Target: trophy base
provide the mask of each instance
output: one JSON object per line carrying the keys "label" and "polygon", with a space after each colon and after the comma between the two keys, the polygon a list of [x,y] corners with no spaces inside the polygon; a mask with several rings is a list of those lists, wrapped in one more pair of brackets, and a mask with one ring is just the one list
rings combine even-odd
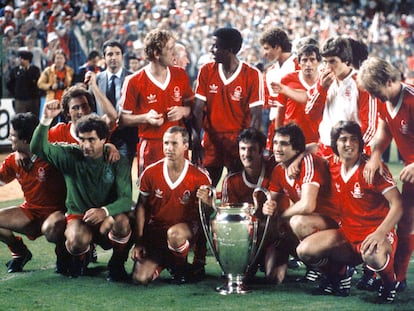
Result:
{"label": "trophy base", "polygon": [[217,289],[215,290],[222,295],[237,294],[246,294],[250,292],[251,291],[241,280],[237,280],[235,281],[231,279],[229,279],[227,283],[226,282],[223,286],[215,288]]}

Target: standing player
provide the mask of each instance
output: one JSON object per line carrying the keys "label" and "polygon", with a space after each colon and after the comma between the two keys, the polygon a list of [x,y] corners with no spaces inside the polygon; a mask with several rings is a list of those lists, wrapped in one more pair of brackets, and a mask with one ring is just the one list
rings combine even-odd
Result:
{"label": "standing player", "polygon": [[[331,145],[335,154],[339,156],[341,163],[340,174],[333,174],[333,181],[341,210],[341,228],[337,230],[327,230],[318,232],[308,237],[301,242],[297,250],[299,257],[308,264],[320,264],[327,275],[322,279],[320,286],[315,293],[348,296],[350,292],[350,270],[345,265],[355,266],[363,262],[369,269],[376,272],[381,276],[382,284],[378,292],[378,303],[393,303],[395,296],[396,280],[394,270],[394,255],[397,241],[394,229],[402,214],[402,207],[401,196],[397,188],[396,184],[387,168],[383,167],[383,174],[376,173],[370,185],[364,179],[364,173],[367,163],[367,157],[362,153],[364,145],[360,127],[355,121],[341,121],[331,130]],[[349,275],[349,282],[343,275]]]}
{"label": "standing player", "polygon": [[[30,142],[34,131],[39,121],[37,116],[31,113],[20,113],[15,115],[11,121],[10,139],[13,152],[4,160],[0,167],[0,186],[17,179],[24,193],[25,201],[19,206],[8,207],[0,210],[0,241],[8,245],[13,257],[6,265],[9,273],[22,271],[25,264],[32,258],[32,254],[23,242],[22,238],[14,235],[12,231],[24,234],[29,238],[33,240],[46,232],[41,228],[45,220],[53,213],[57,211],[64,212],[64,203],[66,192],[65,184],[61,173],[53,166],[37,157],[37,156],[30,152]],[[16,157],[17,153],[25,154],[23,164],[19,165]]]}
{"label": "standing player", "polygon": [[308,44],[301,47],[298,51],[298,59],[301,69],[297,71],[288,74],[283,77],[280,83],[272,82],[271,85],[273,91],[278,93],[277,101],[280,103],[280,110],[282,114],[280,119],[281,125],[293,122],[300,126],[305,136],[306,144],[318,142],[319,138],[318,129],[314,122],[310,122],[309,118],[305,113],[305,106],[307,101],[307,97],[306,93],[313,87],[314,87],[319,77],[319,67],[321,59],[319,48],[315,45]]}
{"label": "standing player", "polygon": [[79,139],[79,145],[64,145],[52,144],[47,141],[48,128],[54,117],[61,112],[61,104],[57,101],[50,101],[45,104],[42,121],[35,131],[30,147],[32,151],[55,165],[63,174],[67,188],[66,209],[66,226],[64,234],[66,239],[65,246],[69,254],[67,263],[66,272],[75,277],[84,274],[87,263],[87,259],[85,255],[89,251],[91,242],[96,242],[104,248],[113,248],[113,254],[108,264],[109,272],[108,279],[116,281],[124,280],[128,278],[124,265],[128,255],[127,243],[131,234],[129,220],[126,214],[130,209],[132,202],[132,198],[130,168],[126,158],[122,157],[119,161],[112,163],[107,163],[104,145],[109,134],[109,130],[104,121],[95,115],[87,115],[78,120],[76,127],[76,135]]}
{"label": "standing player", "polygon": [[134,282],[144,284],[156,279],[163,268],[169,268],[174,282],[180,284],[188,281],[189,271],[187,260],[190,244],[194,243],[194,238],[200,229],[197,208],[196,190],[201,186],[211,184],[208,175],[194,166],[185,157],[189,144],[189,136],[187,130],[182,127],[175,126],[167,129],[163,137],[163,150],[165,158],[147,167],[141,175],[139,189],[140,193],[136,211],[136,243],[131,258],[136,261],[132,276]]}
{"label": "standing player", "polygon": [[200,140],[196,138],[193,145],[193,162],[198,163],[202,162],[207,169],[212,179],[213,186],[216,186],[221,177],[224,166],[230,172],[241,170],[241,164],[238,155],[237,137],[241,130],[250,126],[259,129],[261,121],[261,110],[264,99],[262,75],[257,69],[238,59],[237,55],[242,45],[242,36],[238,30],[231,28],[219,28],[213,34],[214,41],[210,50],[214,57],[214,62],[207,63],[200,69],[196,86],[196,97],[194,110],[195,122],[195,128],[199,139],[201,130],[204,129],[203,144],[204,159],[202,161],[202,153]]}
{"label": "standing player", "polygon": [[375,99],[371,98],[367,92],[362,90],[357,86],[356,79],[357,72],[352,66],[353,58],[351,45],[349,39],[342,37],[334,37],[327,40],[321,50],[321,53],[325,67],[315,88],[312,89],[305,110],[311,121],[319,123],[319,133],[320,139],[319,154],[327,158],[333,157],[332,149],[330,147],[330,132],[333,126],[341,120],[355,121],[360,125],[363,132],[364,143],[368,145],[375,133],[377,118],[377,105]]}
{"label": "standing player", "polygon": [[150,63],[136,73],[127,77],[124,84],[120,101],[120,122],[122,126],[138,126],[139,142],[137,146],[138,170],[139,177],[145,167],[163,158],[162,149],[162,136],[166,129],[172,126],[181,124],[184,118],[190,115],[193,96],[189,79],[184,69],[174,66],[175,54],[175,39],[169,31],[158,29],[154,29],[146,35],[144,42],[146,56]]}
{"label": "standing player", "polygon": [[401,82],[401,73],[389,63],[379,58],[372,57],[363,63],[358,74],[358,82],[361,87],[365,89],[373,96],[386,103],[380,110],[380,118],[377,131],[372,148],[372,153],[371,158],[366,167],[367,171],[365,177],[368,182],[372,184],[377,168],[382,173],[381,155],[390,144],[393,137],[404,161],[405,165],[400,174],[400,179],[403,183],[402,193],[403,207],[403,215],[398,224],[398,245],[395,257],[395,270],[398,282],[397,287],[397,291],[403,291],[407,285],[407,272],[408,266],[414,247],[414,134],[413,126],[414,120],[413,112],[414,102],[414,87]]}
{"label": "standing player", "polygon": [[[269,120],[264,120],[267,124],[270,120],[268,130],[266,126],[265,131],[268,135],[268,139],[272,145],[274,130],[283,124],[283,120],[284,112],[277,99],[278,93],[274,91],[271,85],[273,83],[280,83],[282,78],[286,75],[300,69],[295,55],[291,53],[292,45],[285,31],[279,28],[270,28],[261,35],[260,44],[262,45],[264,58],[271,64],[265,71],[264,77],[265,85],[265,106],[266,110],[270,109]],[[267,117],[266,113],[263,117]],[[271,147],[269,151],[271,152]]]}
{"label": "standing player", "polygon": [[[67,123],[61,122],[50,128],[48,138],[50,142],[64,142],[77,144],[79,140],[76,136],[75,130],[77,122],[81,117],[90,114],[95,103],[93,96],[82,86],[76,85],[67,89],[64,93],[62,99],[63,112],[62,114],[68,121]],[[87,72],[88,84],[94,95],[98,104],[106,113],[102,118],[110,129],[112,128],[116,122],[117,116],[116,112],[109,101],[99,89],[96,83],[95,74],[91,72]]]}

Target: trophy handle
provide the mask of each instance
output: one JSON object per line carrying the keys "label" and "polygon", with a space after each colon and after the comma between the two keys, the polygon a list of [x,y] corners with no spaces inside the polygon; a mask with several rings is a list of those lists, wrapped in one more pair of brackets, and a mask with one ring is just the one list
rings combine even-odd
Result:
{"label": "trophy handle", "polygon": [[[263,246],[267,233],[270,221],[270,217],[269,214],[266,218],[265,226],[263,232],[262,238],[258,247],[251,253],[254,258],[254,259],[250,261],[250,265],[254,264],[256,262],[257,258],[259,255]],[[265,188],[261,187],[258,187],[254,189],[253,195],[254,207],[252,211],[252,215],[257,211],[258,207],[258,202],[257,197],[259,192],[263,192],[266,196],[267,200],[271,200],[271,194],[269,190]],[[253,245],[257,245],[256,240],[257,242],[257,231],[259,230],[254,230]]]}
{"label": "trophy handle", "polygon": [[[216,260],[220,265],[221,266],[218,255],[214,247],[213,239],[212,237],[209,223],[208,218],[205,211],[205,205],[199,198],[199,214],[203,231],[209,246],[216,259]],[[216,201],[216,191],[215,187],[208,185],[203,185],[199,188],[202,189],[208,189],[212,195],[212,208],[213,208],[215,212],[217,212]]]}

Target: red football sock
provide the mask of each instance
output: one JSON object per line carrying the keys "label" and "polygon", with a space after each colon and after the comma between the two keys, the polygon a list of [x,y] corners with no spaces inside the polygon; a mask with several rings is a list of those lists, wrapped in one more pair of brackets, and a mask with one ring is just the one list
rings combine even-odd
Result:
{"label": "red football sock", "polygon": [[8,245],[8,247],[12,254],[13,258],[16,258],[24,256],[24,252],[25,253],[27,248],[23,242],[21,237],[17,236],[15,241],[12,245]]}
{"label": "red football sock", "polygon": [[187,239],[184,243],[176,248],[175,248],[168,243],[168,247],[173,255],[175,265],[182,265],[186,263],[187,262],[187,258],[189,251],[190,245],[188,240]]}
{"label": "red football sock", "polygon": [[401,281],[405,280],[411,255],[414,249],[414,234],[407,236],[398,236],[398,244],[394,260],[395,262],[395,270],[397,281]]}
{"label": "red football sock", "polygon": [[383,267],[381,271],[377,271],[380,276],[382,281],[385,286],[390,287],[394,284],[395,284],[396,280],[394,268],[394,258],[391,256],[389,256],[389,259],[385,266]]}

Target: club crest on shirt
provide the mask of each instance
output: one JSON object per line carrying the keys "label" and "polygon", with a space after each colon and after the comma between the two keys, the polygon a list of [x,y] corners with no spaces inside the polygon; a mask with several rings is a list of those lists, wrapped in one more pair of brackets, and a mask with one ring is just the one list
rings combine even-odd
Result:
{"label": "club crest on shirt", "polygon": [[159,189],[156,189],[155,192],[155,197],[162,199],[163,197],[163,191]]}
{"label": "club crest on shirt", "polygon": [[403,120],[401,120],[400,124],[401,128],[400,126],[400,131],[402,134],[407,135],[409,131],[409,127],[407,121]]}
{"label": "club crest on shirt", "polygon": [[242,98],[242,88],[241,86],[237,86],[234,90],[233,94],[231,96],[232,100],[236,101],[240,101]]}
{"label": "club crest on shirt", "polygon": [[360,185],[357,181],[354,185],[354,190],[350,192],[352,193],[353,197],[358,199],[362,198],[364,194],[363,194],[361,190]]}
{"label": "club crest on shirt", "polygon": [[344,96],[345,98],[350,99],[352,94],[352,90],[351,86],[349,86],[345,89]]}
{"label": "club crest on shirt", "polygon": [[214,84],[210,84],[212,85],[209,85],[209,93],[217,93],[218,91],[218,86]]}
{"label": "club crest on shirt", "polygon": [[147,97],[148,103],[151,103],[149,104],[157,102],[156,95],[154,94],[149,94]]}
{"label": "club crest on shirt", "polygon": [[114,176],[112,169],[109,167],[107,167],[103,175],[103,179],[104,183],[109,183],[109,184],[113,183],[115,179]]}
{"label": "club crest on shirt", "polygon": [[182,100],[182,98],[179,86],[175,86],[173,91],[173,95],[172,97],[173,101],[177,102],[181,102]]}
{"label": "club crest on shirt", "polygon": [[301,188],[297,183],[295,186],[295,190],[299,198],[301,197]]}
{"label": "club crest on shirt", "polygon": [[180,203],[184,205],[185,204],[189,203],[191,194],[190,190],[185,190],[183,193],[182,197],[180,199]]}
{"label": "club crest on shirt", "polygon": [[391,243],[389,244],[394,244],[395,240],[394,234],[393,232],[388,232],[386,235],[386,239]]}
{"label": "club crest on shirt", "polygon": [[45,169],[43,167],[39,167],[38,172],[37,170],[37,175],[36,179],[40,182],[45,182],[46,180],[46,176]]}

